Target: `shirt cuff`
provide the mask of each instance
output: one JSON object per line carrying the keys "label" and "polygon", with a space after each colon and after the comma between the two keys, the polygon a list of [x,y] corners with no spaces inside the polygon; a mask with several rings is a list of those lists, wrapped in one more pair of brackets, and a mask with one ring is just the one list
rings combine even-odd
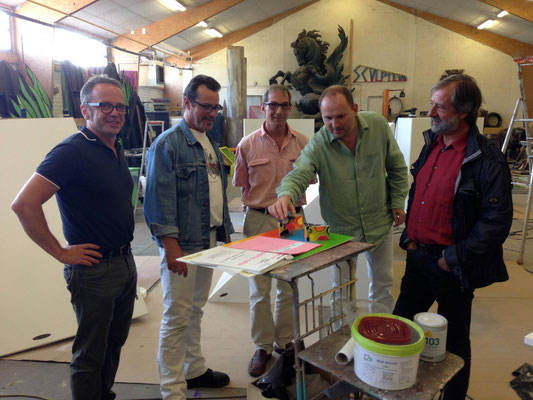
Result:
{"label": "shirt cuff", "polygon": [[155,237],[170,237],[178,239],[179,235],[179,231],[177,227],[175,226],[159,225],[161,224],[152,223],[151,225],[150,223],[150,228],[151,234]]}

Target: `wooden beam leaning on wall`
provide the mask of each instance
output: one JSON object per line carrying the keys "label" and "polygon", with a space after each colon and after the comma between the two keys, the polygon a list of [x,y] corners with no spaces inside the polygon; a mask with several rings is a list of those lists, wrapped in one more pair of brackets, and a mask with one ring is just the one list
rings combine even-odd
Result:
{"label": "wooden beam leaning on wall", "polygon": [[[197,7],[195,7],[153,23],[144,27],[146,32],[145,34],[141,34],[142,27],[135,29],[133,35],[128,33],[117,38],[113,44],[134,52],[139,52],[151,46],[159,43],[195,25],[199,22],[222,12],[242,2],[244,0],[212,0]],[[180,63],[183,61],[178,59]],[[129,40],[134,39],[135,41]]]}
{"label": "wooden beam leaning on wall", "polygon": [[22,3],[17,13],[21,15],[33,18],[46,23],[53,24],[67,17],[65,14],[72,14],[98,1],[96,0],[78,0],[74,1],[56,0],[41,0],[37,1],[33,0],[27,0]]}
{"label": "wooden beam leaning on wall", "polygon": [[[236,31],[223,36],[222,38],[218,38],[197,46],[191,48],[187,50],[192,58],[194,63],[195,62],[229,46],[275,24],[281,20],[311,5],[316,3],[321,0],[313,0],[293,8],[287,11],[261,21]],[[170,57],[166,60],[172,63],[171,59],[174,57]]]}
{"label": "wooden beam leaning on wall", "polygon": [[382,3],[421,18],[480,43],[490,47],[514,58],[529,56],[533,53],[533,45],[509,38],[490,32],[483,30],[479,30],[474,27],[429,13],[405,6],[386,0],[377,0]]}

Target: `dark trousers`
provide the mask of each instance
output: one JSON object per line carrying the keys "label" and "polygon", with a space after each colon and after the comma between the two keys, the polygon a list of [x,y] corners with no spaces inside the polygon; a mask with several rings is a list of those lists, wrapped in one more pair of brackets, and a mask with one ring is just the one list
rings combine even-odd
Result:
{"label": "dark trousers", "polygon": [[106,259],[91,267],[79,265],[65,265],[64,272],[67,287],[71,293],[71,301],[77,318],[78,326],[72,349],[73,357],[70,366],[71,389],[74,400],[113,400],[116,394],[111,390],[119,363],[121,348],[127,339],[135,301],[137,274],[133,256],[130,254],[126,256]]}
{"label": "dark trousers", "polygon": [[470,333],[471,311],[473,296],[473,290],[462,288],[459,277],[440,268],[437,263],[440,254],[429,254],[419,248],[407,251],[406,269],[401,284],[401,291],[395,306],[393,313],[412,320],[415,314],[427,311],[436,300],[438,304],[438,314],[444,316],[448,321],[446,350],[463,358],[465,364],[463,368],[445,387],[443,399],[450,400],[462,400],[466,397],[469,381],[471,361]]}

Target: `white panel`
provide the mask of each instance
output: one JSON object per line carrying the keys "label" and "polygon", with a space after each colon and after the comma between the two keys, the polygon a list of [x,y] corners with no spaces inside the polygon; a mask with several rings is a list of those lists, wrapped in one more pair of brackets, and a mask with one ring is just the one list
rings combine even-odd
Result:
{"label": "white panel", "polygon": [[[0,329],[0,356],[13,353],[71,337],[75,334],[77,325],[70,298],[63,276],[63,265],[46,253],[27,236],[10,206],[16,195],[51,148],[77,130],[73,118],[46,118],[44,119],[5,119],[0,122],[3,145],[0,150],[1,189],[0,194],[0,249],[2,256],[0,267],[0,279],[2,286],[0,293],[0,318],[2,329]],[[55,199],[50,199],[44,206],[45,215],[50,229],[60,242],[64,243],[59,212]],[[147,310],[141,297],[136,303],[134,316],[146,314]],[[40,335],[48,335],[40,340],[33,340]],[[17,152],[13,154],[13,149],[24,149]]]}
{"label": "white panel", "polygon": [[[61,119],[25,119],[0,121],[3,145],[0,151],[0,171],[2,171],[2,188],[0,196],[0,212],[2,223],[0,227],[0,243],[3,260],[0,264],[0,279],[3,283],[0,295],[0,318],[2,325],[0,332],[0,355],[8,354],[72,336],[76,329],[76,321],[70,302],[70,297],[63,278],[63,265],[42,250],[27,237],[16,216],[9,207],[18,192],[50,149],[60,141],[77,130],[74,120],[70,118]],[[50,229],[60,242],[64,242],[56,200],[52,199],[44,205],[45,212]],[[41,340],[33,340],[37,335],[51,335]],[[13,149],[25,149],[20,151],[14,156]]]}

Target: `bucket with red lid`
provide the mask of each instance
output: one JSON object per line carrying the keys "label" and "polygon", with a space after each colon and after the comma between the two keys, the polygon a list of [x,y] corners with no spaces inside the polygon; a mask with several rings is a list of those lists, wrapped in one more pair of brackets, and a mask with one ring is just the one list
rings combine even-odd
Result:
{"label": "bucket with red lid", "polygon": [[399,390],[408,388],[416,382],[420,354],[424,347],[424,332],[418,325],[407,319],[395,315],[383,313],[365,315],[357,318],[352,326],[352,336],[355,342],[354,357],[354,370],[359,379],[368,384],[384,390]]}

